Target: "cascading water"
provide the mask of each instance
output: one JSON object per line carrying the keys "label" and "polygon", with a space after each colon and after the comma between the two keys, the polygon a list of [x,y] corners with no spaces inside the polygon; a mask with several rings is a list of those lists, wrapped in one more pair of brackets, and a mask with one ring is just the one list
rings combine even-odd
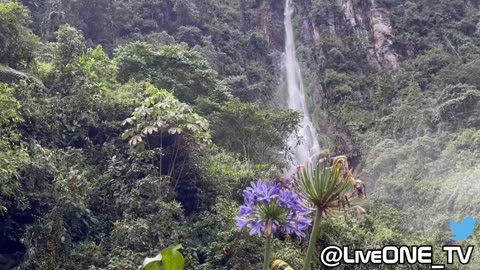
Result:
{"label": "cascading water", "polygon": [[319,154],[320,150],[316,131],[310,119],[309,113],[305,103],[305,97],[303,81],[299,63],[296,57],[294,36],[292,24],[293,4],[292,6],[291,0],[286,0],[284,16],[284,20],[286,36],[285,41],[284,66],[286,73],[286,79],[288,91],[288,108],[301,112],[303,116],[298,134],[302,141],[298,146],[298,138],[295,136],[291,136],[288,141],[289,146],[294,149],[294,157],[292,167],[302,164],[310,163],[314,160],[315,156]]}

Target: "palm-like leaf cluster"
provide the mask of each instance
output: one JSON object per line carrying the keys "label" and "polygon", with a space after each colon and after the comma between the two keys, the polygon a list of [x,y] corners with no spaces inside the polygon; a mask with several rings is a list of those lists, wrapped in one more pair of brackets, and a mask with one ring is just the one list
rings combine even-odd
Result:
{"label": "palm-like leaf cluster", "polygon": [[[305,167],[300,165],[296,178],[299,192],[308,202],[314,205],[316,209],[313,227],[304,263],[304,270],[310,269],[310,265],[315,247],[316,240],[320,231],[320,219],[351,206],[351,200],[365,197],[365,187],[361,181],[354,178],[352,173],[348,166],[347,158],[343,155],[332,159],[330,167],[325,159],[312,166]],[[364,212],[363,208],[354,205],[358,212]]]}
{"label": "palm-like leaf cluster", "polygon": [[299,193],[303,195],[307,200],[320,210],[323,216],[331,214],[351,206],[351,201],[357,198],[361,198],[365,196],[362,182],[354,178],[351,172],[348,168],[348,164],[344,155],[333,159],[331,167],[325,162],[320,162],[313,166],[304,167],[300,166],[296,176],[297,180]]}
{"label": "palm-like leaf cluster", "polygon": [[339,168],[335,168],[329,167],[323,164],[319,164],[315,167],[309,167],[298,172],[299,184],[299,191],[306,199],[322,211],[322,213],[327,214],[342,207],[345,203],[345,194],[352,189],[352,185],[350,181],[346,181],[342,178],[342,174]]}

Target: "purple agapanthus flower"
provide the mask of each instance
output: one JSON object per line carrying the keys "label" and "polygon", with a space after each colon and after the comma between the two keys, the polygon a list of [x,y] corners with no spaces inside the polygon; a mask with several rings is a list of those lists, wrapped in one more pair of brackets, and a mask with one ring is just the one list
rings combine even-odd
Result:
{"label": "purple agapanthus flower", "polygon": [[305,205],[302,198],[296,193],[288,188],[284,188],[279,184],[259,181],[251,183],[251,186],[246,188],[243,193],[245,205],[240,206],[239,215],[236,219],[238,229],[248,228],[251,235],[256,235],[260,236],[264,235],[271,236],[278,232],[290,234],[294,234],[302,238],[306,236],[304,231],[311,225],[311,220],[305,216],[311,212]]}

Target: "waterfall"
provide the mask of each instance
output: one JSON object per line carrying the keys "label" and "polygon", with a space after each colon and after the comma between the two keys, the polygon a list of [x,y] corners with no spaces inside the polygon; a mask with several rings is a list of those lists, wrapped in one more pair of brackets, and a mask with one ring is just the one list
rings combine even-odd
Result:
{"label": "waterfall", "polygon": [[284,66],[288,91],[288,98],[287,100],[288,108],[301,112],[303,116],[301,120],[300,127],[298,134],[301,140],[300,144],[298,145],[298,138],[293,135],[289,137],[288,144],[289,146],[294,149],[294,158],[291,165],[290,172],[296,165],[310,163],[314,161],[316,155],[320,154],[320,146],[318,142],[316,130],[313,125],[306,105],[304,88],[302,76],[299,63],[296,56],[295,47],[294,34],[292,24],[293,4],[292,6],[291,0],[286,0],[284,16],[284,20],[286,36],[285,41]]}

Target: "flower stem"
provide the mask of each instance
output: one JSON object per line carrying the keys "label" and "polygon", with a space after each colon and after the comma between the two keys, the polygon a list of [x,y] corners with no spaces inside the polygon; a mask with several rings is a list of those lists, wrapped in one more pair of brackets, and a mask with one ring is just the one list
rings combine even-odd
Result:
{"label": "flower stem", "polygon": [[309,270],[310,268],[311,261],[316,244],[316,242],[320,229],[320,224],[322,213],[322,212],[318,207],[316,210],[313,226],[312,232],[310,238],[306,256],[304,262],[303,270]]}
{"label": "flower stem", "polygon": [[272,242],[271,238],[272,238],[269,234],[266,238],[265,246],[264,263],[263,270],[268,270],[270,269],[269,264],[270,266],[271,247],[271,242]]}

